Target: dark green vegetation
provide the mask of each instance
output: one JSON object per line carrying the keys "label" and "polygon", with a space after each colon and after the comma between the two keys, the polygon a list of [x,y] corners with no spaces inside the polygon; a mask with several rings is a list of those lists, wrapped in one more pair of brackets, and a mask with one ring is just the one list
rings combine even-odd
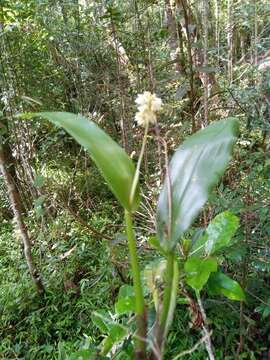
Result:
{"label": "dark green vegetation", "polygon": [[[176,359],[177,355],[190,350],[183,358],[204,359],[210,355],[201,339],[210,333],[212,351],[216,359],[268,359],[270,355],[270,265],[269,162],[270,94],[270,28],[268,22],[270,11],[268,1],[138,1],[16,1],[0,0],[0,120],[1,152],[18,194],[16,207],[22,216],[32,248],[33,266],[38,268],[45,292],[39,295],[29,273],[29,258],[24,256],[20,227],[13,229],[19,218],[13,219],[12,205],[1,173],[0,182],[0,359],[90,359],[96,348],[116,346],[106,356],[116,359],[133,359],[133,343],[121,326],[131,324],[130,334],[134,334],[134,297],[123,211],[86,151],[63,130],[30,114],[46,111],[66,111],[81,115],[92,120],[126,150],[137,165],[144,131],[134,123],[136,94],[149,90],[163,99],[164,107],[158,118],[158,126],[151,126],[141,168],[140,185],[141,203],[134,220],[140,264],[144,272],[144,291],[148,307],[149,324],[154,321],[156,303],[166,291],[169,277],[163,276],[164,260],[173,247],[180,270],[175,312],[168,336],[164,359]],[[133,176],[134,169],[122,151],[107,151],[105,159],[99,158],[100,150],[105,152],[110,140],[101,136],[92,138],[97,148],[92,148],[77,138],[89,151],[120,203],[128,210],[137,208],[128,202],[132,178],[125,178],[123,169]],[[191,134],[213,122],[228,117],[238,120],[240,131],[231,160],[224,175],[219,179],[229,158],[227,154],[215,152],[218,145],[230,152],[236,131],[232,129],[219,138],[215,133],[205,136],[189,138]],[[170,212],[166,205],[166,189],[158,200],[163,182],[166,178],[166,156],[170,159],[184,139],[188,139],[178,156],[179,173],[172,172],[173,213],[180,225],[172,228],[170,238],[166,226]],[[201,190],[184,176],[194,163],[194,174],[207,182],[199,181]],[[190,228],[193,218],[208,197],[208,201]],[[127,165],[120,169],[115,165],[120,156]],[[195,143],[198,154],[194,148],[184,162],[185,152]],[[155,222],[158,201],[158,221],[156,239]],[[17,116],[27,112],[24,121]],[[197,154],[202,161],[197,168]],[[114,182],[116,172],[119,180]]]}

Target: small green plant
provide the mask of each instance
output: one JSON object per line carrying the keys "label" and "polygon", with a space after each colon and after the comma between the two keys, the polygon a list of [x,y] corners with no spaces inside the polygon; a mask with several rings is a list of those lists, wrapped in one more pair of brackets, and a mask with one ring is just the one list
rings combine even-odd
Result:
{"label": "small green plant", "polygon": [[221,177],[231,157],[232,149],[237,137],[239,123],[232,117],[215,122],[188,138],[177,150],[166,168],[166,178],[158,201],[156,221],[156,236],[149,238],[149,242],[159,254],[159,260],[147,266],[143,274],[140,267],[136,246],[136,240],[133,224],[133,216],[140,203],[140,195],[139,174],[150,125],[156,122],[156,114],[162,107],[161,100],[148,92],[138,96],[137,102],[139,110],[136,116],[137,123],[144,127],[144,137],[136,169],[126,152],[93,122],[81,116],[63,112],[44,112],[37,115],[47,119],[56,125],[62,127],[82,145],[86,148],[124,210],[133,286],[124,285],[120,290],[113,314],[98,310],[91,318],[105,337],[98,351],[100,358],[105,357],[113,350],[120,358],[153,359],[162,359],[165,353],[166,341],[180,292],[186,294],[185,288],[189,287],[194,290],[198,303],[201,304],[200,293],[207,284],[207,290],[210,295],[222,294],[233,300],[244,301],[245,297],[239,284],[218,270],[219,252],[231,244],[233,236],[238,227],[238,218],[229,212],[221,213],[212,221],[204,232],[198,234],[192,239],[185,239],[184,235],[191,225],[208,199],[210,193]]}

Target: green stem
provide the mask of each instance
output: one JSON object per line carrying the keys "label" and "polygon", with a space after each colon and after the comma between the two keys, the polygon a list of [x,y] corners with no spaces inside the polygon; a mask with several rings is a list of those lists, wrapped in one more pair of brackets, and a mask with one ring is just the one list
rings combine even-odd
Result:
{"label": "green stem", "polygon": [[132,217],[131,213],[125,210],[126,234],[127,234],[129,251],[133,278],[133,283],[136,301],[136,306],[137,328],[137,340],[136,353],[137,359],[146,359],[146,338],[147,326],[145,310],[145,306],[142,286],[141,281],[139,265],[136,246],[136,240],[134,234],[133,228]]}
{"label": "green stem", "polygon": [[132,185],[130,196],[130,204],[134,203],[133,202],[137,186],[139,181],[140,169],[147,141],[147,137],[149,128],[149,123],[147,123],[145,129],[142,145],[135,173]]}

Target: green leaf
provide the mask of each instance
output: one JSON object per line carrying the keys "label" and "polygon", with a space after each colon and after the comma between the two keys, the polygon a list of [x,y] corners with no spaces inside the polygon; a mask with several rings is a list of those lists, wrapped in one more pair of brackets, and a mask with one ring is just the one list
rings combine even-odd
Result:
{"label": "green leaf", "polygon": [[196,253],[197,256],[201,249],[207,256],[213,254],[219,250],[230,245],[231,245],[231,240],[239,226],[239,218],[233,214],[228,211],[222,212],[224,213],[219,214],[211,221],[206,230],[204,234],[197,240],[192,249],[192,253]]}
{"label": "green leaf", "polygon": [[[66,360],[96,360],[97,358],[97,351],[96,351],[92,349],[82,349],[70,355]],[[98,359],[100,360],[104,359],[108,359],[109,358],[99,356]]]}
{"label": "green leaf", "polygon": [[102,343],[102,355],[104,355],[108,354],[108,353],[114,345],[122,341],[123,339],[127,334],[127,330],[118,324],[114,323],[110,328],[110,331],[108,337],[106,337]]}
{"label": "green leaf", "polygon": [[101,332],[102,333],[108,333],[109,329],[109,328],[108,324],[112,321],[111,320],[108,316],[107,312],[104,310],[98,310],[100,311],[96,311],[91,315],[91,319],[92,321],[95,325]]}
{"label": "green leaf", "polygon": [[120,315],[130,313],[135,312],[136,308],[136,301],[135,296],[131,297],[122,298],[115,303],[115,310],[116,314]]}
{"label": "green leaf", "polygon": [[262,315],[263,319],[266,319],[270,314],[270,307],[265,307]]}
{"label": "green leaf", "polygon": [[210,295],[217,295],[222,294],[231,300],[245,301],[245,296],[244,292],[241,287],[237,281],[231,279],[231,278],[220,272],[215,273],[211,275],[208,282],[208,291]]}
{"label": "green leaf", "polygon": [[136,299],[135,299],[133,287],[128,285],[122,285],[120,289],[117,302],[115,304],[115,312],[119,315],[128,313],[133,312],[135,312]]}
{"label": "green leaf", "polygon": [[135,210],[138,206],[139,202],[139,187],[137,188],[133,203],[130,205],[130,195],[135,169],[133,162],[122,148],[108,135],[93,122],[82,116],[66,112],[43,112],[35,114],[50,121],[56,125],[62,127],[80,144],[87,149],[103,176],[111,190],[123,207],[129,211]]}
{"label": "green leaf", "polygon": [[161,246],[159,241],[156,236],[150,236],[148,240],[149,244],[154,248],[161,254],[166,257],[166,253]]}
{"label": "green leaf", "polygon": [[186,273],[186,281],[188,285],[192,287],[195,291],[200,292],[203,287],[207,282],[211,273],[217,271],[217,260],[214,258],[207,258],[203,259],[195,257],[192,257],[188,259],[184,265],[184,269]]}
{"label": "green leaf", "polygon": [[38,188],[40,188],[44,185],[45,179],[45,177],[41,175],[37,175],[34,180],[34,186]]}
{"label": "green leaf", "polygon": [[207,200],[211,191],[220,179],[231,157],[233,145],[235,143],[238,131],[238,121],[234,118],[228,118],[213,123],[206,128],[193,135],[184,142],[178,149],[174,155],[170,163],[169,169],[172,198],[171,221],[170,216],[168,196],[168,179],[167,177],[158,201],[157,218],[157,236],[163,248],[169,250],[175,247],[182,235],[190,226]]}
{"label": "green leaf", "polygon": [[97,311],[92,314],[91,318],[93,322],[99,329],[103,334],[107,334],[108,335],[104,340],[102,343],[102,355],[106,355],[111,349],[113,345],[121,341],[127,334],[127,329],[126,329],[122,326],[120,324],[116,323],[112,316],[111,316],[103,310],[101,310],[97,312]]}
{"label": "green leaf", "polygon": [[122,298],[131,297],[129,296],[134,296],[134,291],[133,286],[127,285],[122,285],[119,291],[118,298],[118,300]]}

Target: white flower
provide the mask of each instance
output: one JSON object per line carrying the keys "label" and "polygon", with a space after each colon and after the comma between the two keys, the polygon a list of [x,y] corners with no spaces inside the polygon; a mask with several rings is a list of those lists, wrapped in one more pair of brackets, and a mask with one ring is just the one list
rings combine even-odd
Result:
{"label": "white flower", "polygon": [[143,94],[139,94],[136,100],[134,101],[137,103],[138,107],[138,111],[135,116],[135,120],[136,120],[139,126],[143,126],[144,127],[148,124],[153,123],[151,124],[155,124],[157,120],[156,113],[162,109],[162,104],[163,106],[162,100],[155,95],[147,91],[146,90]]}

